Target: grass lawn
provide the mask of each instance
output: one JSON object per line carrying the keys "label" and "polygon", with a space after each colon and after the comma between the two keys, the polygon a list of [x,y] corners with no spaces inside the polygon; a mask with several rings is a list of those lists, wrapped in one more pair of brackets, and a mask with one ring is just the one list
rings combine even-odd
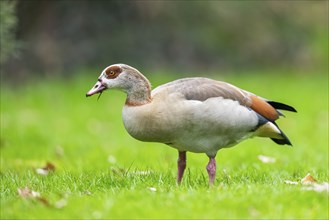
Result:
{"label": "grass lawn", "polygon": [[[278,123],[293,143],[293,147],[277,145],[269,139],[255,138],[244,142],[233,148],[221,150],[217,156],[217,177],[213,188],[208,188],[208,177],[205,169],[208,159],[206,155],[188,153],[188,168],[180,187],[175,184],[177,151],[162,144],[140,142],[130,137],[123,127],[121,116],[121,109],[125,100],[125,94],[117,91],[109,91],[103,94],[99,101],[94,97],[86,99],[85,94],[95,83],[99,73],[90,71],[88,75],[82,73],[73,78],[64,80],[54,79],[45,79],[22,85],[18,82],[14,84],[1,83],[1,219],[29,219],[76,218],[89,219],[112,218],[162,218],[225,219],[230,218],[247,219],[328,219],[328,192],[318,192],[311,190],[306,190],[304,185],[285,184],[286,180],[299,182],[308,172],[320,183],[329,181],[328,162],[328,73],[302,75],[282,72],[280,75],[256,73],[240,75],[213,75],[212,78],[226,81],[267,98],[290,104],[298,110],[297,114],[288,112]],[[156,74],[150,77],[150,82],[155,86],[180,77],[179,75]],[[39,175],[36,169],[44,167],[49,161],[56,169],[47,175]],[[258,155],[265,155],[276,159],[275,163],[263,163],[258,159]],[[24,195],[19,195],[18,190],[26,187],[37,193]]]}

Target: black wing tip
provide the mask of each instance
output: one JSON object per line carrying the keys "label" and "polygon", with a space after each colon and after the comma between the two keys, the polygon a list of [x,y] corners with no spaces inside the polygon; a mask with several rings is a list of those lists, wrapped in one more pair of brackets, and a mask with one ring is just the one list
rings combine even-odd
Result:
{"label": "black wing tip", "polygon": [[285,138],[286,139],[279,139],[271,138],[271,140],[275,142],[277,144],[282,145],[286,145],[293,146],[289,139]]}
{"label": "black wing tip", "polygon": [[271,138],[274,142],[280,145],[286,145],[293,146],[289,139],[286,135],[278,126],[275,122],[271,122],[280,130],[281,133],[280,134],[282,138],[280,139],[275,138]]}
{"label": "black wing tip", "polygon": [[297,111],[294,107],[287,105],[283,103],[272,101],[267,101],[270,105],[276,109],[284,110],[294,112],[298,113],[297,112]]}

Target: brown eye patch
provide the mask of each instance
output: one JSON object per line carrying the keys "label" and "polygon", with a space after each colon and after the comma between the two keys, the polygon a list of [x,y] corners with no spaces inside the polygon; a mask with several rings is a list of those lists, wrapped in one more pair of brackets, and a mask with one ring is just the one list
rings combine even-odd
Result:
{"label": "brown eye patch", "polygon": [[113,79],[117,77],[122,71],[122,69],[118,66],[112,66],[108,68],[105,71],[106,77],[109,79]]}

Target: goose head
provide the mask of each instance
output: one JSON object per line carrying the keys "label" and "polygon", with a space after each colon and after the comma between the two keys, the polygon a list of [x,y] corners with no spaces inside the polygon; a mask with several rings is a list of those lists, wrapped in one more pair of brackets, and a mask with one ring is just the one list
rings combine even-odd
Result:
{"label": "goose head", "polygon": [[96,84],[87,92],[86,97],[91,96],[95,94],[101,93],[106,90],[115,89],[120,90],[126,93],[127,97],[126,104],[135,105],[141,105],[150,102],[151,98],[151,87],[149,82],[146,77],[141,74],[138,70],[132,67],[125,64],[115,64],[105,68],[102,72],[97,80]]}

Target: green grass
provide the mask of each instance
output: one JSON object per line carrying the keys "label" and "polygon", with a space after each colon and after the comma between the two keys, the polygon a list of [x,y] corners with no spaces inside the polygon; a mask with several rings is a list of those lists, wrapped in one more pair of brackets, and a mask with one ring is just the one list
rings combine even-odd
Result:
{"label": "green grass", "polygon": [[[290,138],[295,147],[279,146],[267,139],[255,138],[244,142],[233,148],[221,150],[217,156],[218,169],[215,187],[209,188],[207,183],[208,179],[205,167],[209,159],[203,154],[188,153],[188,168],[181,186],[175,184],[177,151],[162,144],[140,142],[130,137],[124,129],[121,118],[121,110],[126,96],[117,90],[104,93],[98,102],[95,97],[85,99],[85,94],[95,82],[99,73],[93,72],[62,81],[58,79],[48,79],[33,81],[26,85],[19,84],[1,84],[1,219],[76,218],[88,219],[107,218],[188,218],[199,219],[254,218],[315,219],[328,219],[328,194],[302,190],[303,186],[284,184],[285,180],[298,181],[309,173],[321,183],[328,182],[328,78],[326,74],[319,75],[275,74],[213,75],[215,79],[224,80],[267,98],[293,105],[298,110],[298,114],[286,112],[286,117],[278,121],[280,126]],[[26,187],[36,191],[49,202],[48,206],[36,199],[25,199],[19,196],[17,190]],[[149,78],[155,86],[179,77],[179,75],[158,74]],[[35,172],[36,168],[43,167],[48,160],[57,167],[54,172],[46,176],[41,176]],[[276,163],[264,164],[256,158],[261,154],[277,158]]]}

